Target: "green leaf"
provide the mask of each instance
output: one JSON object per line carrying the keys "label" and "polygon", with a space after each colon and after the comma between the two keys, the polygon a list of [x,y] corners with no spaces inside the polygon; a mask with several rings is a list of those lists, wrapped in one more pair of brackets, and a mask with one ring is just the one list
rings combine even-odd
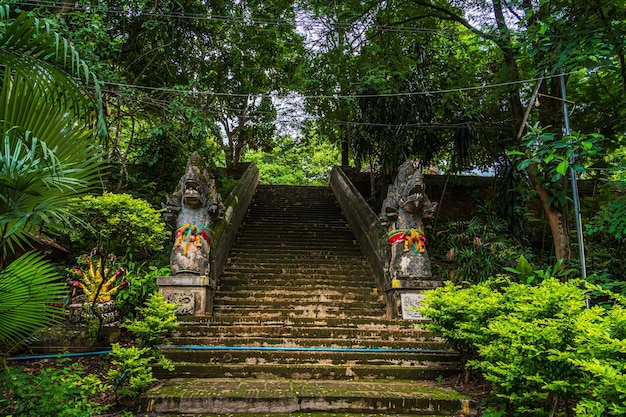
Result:
{"label": "green leaf", "polygon": [[517,169],[521,171],[524,170],[530,166],[532,162],[532,161],[528,159],[519,163]]}
{"label": "green leaf", "polygon": [[28,252],[7,266],[4,270],[0,271],[0,343],[8,344],[15,343],[28,336],[34,331],[60,319],[62,310],[58,305],[67,292],[63,276],[59,274],[54,266],[44,258],[43,254],[35,252]]}
{"label": "green leaf", "polygon": [[564,175],[565,175],[569,166],[569,162],[564,160],[556,167],[556,170],[559,174]]}

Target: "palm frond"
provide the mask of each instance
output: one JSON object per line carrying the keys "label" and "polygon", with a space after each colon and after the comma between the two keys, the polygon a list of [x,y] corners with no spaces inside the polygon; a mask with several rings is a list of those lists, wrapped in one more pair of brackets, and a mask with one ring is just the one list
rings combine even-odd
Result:
{"label": "palm frond", "polygon": [[0,140],[0,247],[5,254],[13,251],[16,246],[23,247],[30,238],[30,228],[45,223],[50,228],[69,224],[68,201],[91,191],[97,183],[101,166],[92,133],[85,123],[81,123],[70,110],[75,104],[65,99],[61,102],[57,99],[55,87],[72,88],[77,86],[60,82],[51,86],[48,79],[57,78],[53,68],[38,66],[39,70],[26,75],[33,65],[29,58],[20,59],[0,58],[10,64],[5,71],[0,92],[0,132],[4,133]]}
{"label": "palm frond", "polygon": [[28,252],[0,271],[0,344],[8,345],[25,338],[35,330],[55,322],[61,317],[62,309],[56,305],[67,293],[67,289],[63,282],[63,277],[56,271],[51,263],[45,260],[41,254],[34,252]]}
{"label": "palm frond", "polygon": [[[62,85],[55,86],[65,92],[64,97],[77,102],[82,101],[91,104],[80,109],[84,120],[88,120],[95,115],[97,133],[103,141],[107,135],[100,89],[100,82],[96,76],[89,68],[69,41],[52,30],[47,23],[40,20],[25,12],[19,13],[15,19],[10,19],[10,8],[6,5],[0,8],[0,19],[5,25],[0,27],[0,60],[6,59],[17,56],[21,59],[30,59],[43,66],[50,63],[57,71],[64,72],[64,77],[52,77],[51,81],[55,83],[75,82],[74,88],[64,89]],[[76,88],[76,83],[94,89],[94,94],[90,95],[86,93],[85,89]],[[36,72],[38,67],[32,67]],[[0,63],[6,65],[5,61]],[[74,80],[74,76],[79,80]]]}

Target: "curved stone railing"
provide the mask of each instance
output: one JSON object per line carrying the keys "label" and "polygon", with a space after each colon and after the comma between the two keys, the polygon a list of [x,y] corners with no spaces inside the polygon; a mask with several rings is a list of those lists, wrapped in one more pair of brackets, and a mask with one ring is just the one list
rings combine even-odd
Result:
{"label": "curved stone railing", "polygon": [[385,269],[386,245],[381,245],[385,238],[387,232],[381,225],[377,216],[340,167],[334,166],[330,175],[330,186],[356,238],[367,261],[375,276],[379,293],[385,295],[386,282]]}
{"label": "curved stone railing", "polygon": [[259,171],[257,167],[254,163],[250,164],[238,182],[224,202],[225,209],[224,218],[214,226],[214,237],[211,244],[211,277],[216,283],[218,282],[227,260],[228,254],[236,238],[237,231],[245,216],[259,181]]}

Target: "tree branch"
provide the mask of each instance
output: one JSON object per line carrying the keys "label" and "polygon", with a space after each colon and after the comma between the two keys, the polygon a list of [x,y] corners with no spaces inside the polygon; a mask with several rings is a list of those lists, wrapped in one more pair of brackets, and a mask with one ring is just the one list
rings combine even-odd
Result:
{"label": "tree branch", "polygon": [[488,33],[481,30],[471,24],[464,18],[445,8],[431,3],[426,1],[414,0],[412,2],[418,6],[424,7],[428,9],[434,10],[439,13],[431,17],[438,17],[444,20],[455,22],[460,24],[475,34],[485,39],[494,40],[494,37]]}

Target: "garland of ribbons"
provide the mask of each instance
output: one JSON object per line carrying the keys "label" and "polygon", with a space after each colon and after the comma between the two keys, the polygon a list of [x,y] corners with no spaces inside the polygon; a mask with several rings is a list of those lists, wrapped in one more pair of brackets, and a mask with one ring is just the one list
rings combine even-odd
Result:
{"label": "garland of ribbons", "polygon": [[424,233],[420,230],[412,228],[407,229],[397,229],[388,233],[388,243],[390,246],[396,243],[404,242],[404,248],[403,252],[409,252],[411,247],[414,253],[425,253],[426,239]]}
{"label": "garland of ribbons", "polygon": [[199,225],[188,223],[178,227],[175,233],[175,246],[179,247],[184,243],[184,255],[187,255],[188,250],[191,243],[194,242],[196,247],[201,247],[202,237],[210,245],[214,233],[210,228],[203,225]]}

